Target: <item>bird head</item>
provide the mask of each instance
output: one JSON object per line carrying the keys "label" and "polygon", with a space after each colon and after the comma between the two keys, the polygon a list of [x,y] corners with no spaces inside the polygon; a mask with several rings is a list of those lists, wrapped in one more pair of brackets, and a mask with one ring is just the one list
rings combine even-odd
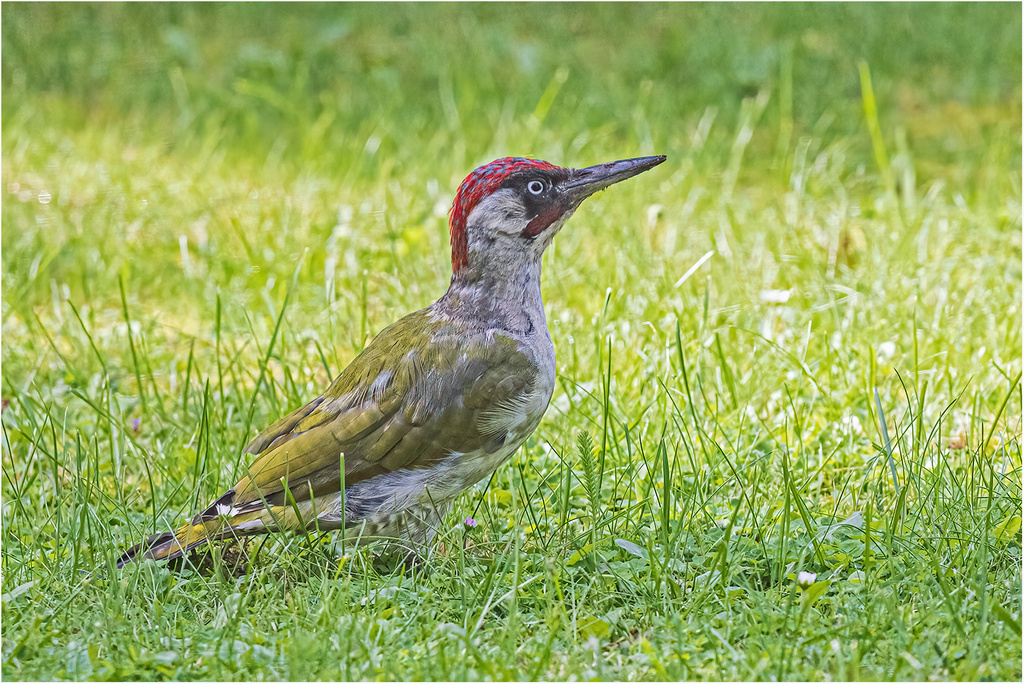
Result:
{"label": "bird head", "polygon": [[563,168],[544,161],[515,157],[502,158],[477,168],[461,184],[453,202],[449,220],[453,274],[480,272],[498,264],[526,260],[538,260],[553,237],[585,199],[599,190],[648,170],[664,161],[666,156],[660,155],[617,161],[579,169]]}

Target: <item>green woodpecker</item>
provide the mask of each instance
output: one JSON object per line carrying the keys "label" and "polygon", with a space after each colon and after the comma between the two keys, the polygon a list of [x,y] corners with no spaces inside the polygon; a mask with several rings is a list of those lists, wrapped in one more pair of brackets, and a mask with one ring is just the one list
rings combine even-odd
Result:
{"label": "green woodpecker", "polygon": [[542,254],[569,217],[591,194],[663,163],[665,156],[650,156],[572,170],[526,158],[503,158],[478,168],[465,179],[454,198],[449,221],[452,258],[451,286],[439,300],[382,330],[320,396],[274,423],[248,445],[245,451],[256,456],[239,482],[178,530],[157,534],[122,554],[119,566],[137,558],[173,559],[208,541],[280,530],[341,529],[354,541],[382,538],[402,539],[420,549],[430,541],[450,504],[459,493],[493,473],[536,429],[552,397],[556,373],[554,350],[546,324],[540,284]]}

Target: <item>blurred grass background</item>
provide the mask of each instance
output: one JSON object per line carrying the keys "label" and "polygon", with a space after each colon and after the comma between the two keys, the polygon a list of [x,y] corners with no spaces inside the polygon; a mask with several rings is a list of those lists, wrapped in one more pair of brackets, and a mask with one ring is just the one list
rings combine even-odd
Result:
{"label": "blurred grass background", "polygon": [[[167,195],[146,197],[147,206],[172,201],[176,192],[206,193],[209,203],[196,209],[213,222],[207,228],[212,250],[236,236],[216,210],[236,188],[196,188],[203,173],[288,187],[330,180],[339,199],[381,201],[359,184],[386,176],[405,189],[400,203],[412,202],[432,180],[446,196],[471,167],[512,150],[581,165],[600,158],[660,150],[703,175],[726,167],[745,99],[772,93],[746,150],[769,164],[742,164],[738,183],[772,193],[787,189],[794,147],[803,136],[842,140],[849,170],[874,168],[871,142],[864,130],[857,62],[868,59],[892,152],[912,150],[916,187],[941,177],[969,200],[982,193],[996,197],[1009,191],[1003,169],[1017,168],[1021,153],[1012,132],[1019,104],[1021,47],[1012,8],[997,4],[773,5],[635,4],[344,5],[148,4],[145,10],[115,3],[70,7],[45,3],[9,9],[3,35],[3,120],[9,165],[26,156],[60,167],[62,177],[103,170],[68,167],[94,151],[115,136],[123,148],[125,174],[152,164],[139,153],[177,161],[181,177],[168,180]],[[75,292],[116,302],[111,276],[147,255],[152,239],[108,240],[148,214],[137,205],[152,189],[136,177],[118,214],[83,216],[83,235],[68,235],[71,271],[88,278],[63,278]],[[27,271],[41,238],[9,229],[2,244],[20,273]],[[315,243],[291,240],[270,264],[255,263],[282,277],[297,254]],[[113,249],[88,266],[81,264],[74,240],[96,238]],[[177,273],[175,269],[134,285],[160,292]],[[50,295],[46,277],[26,293],[36,305]],[[444,250],[432,248],[433,268],[444,273]],[[700,121],[708,122],[710,140],[699,141]],[[385,262],[363,262],[371,272],[385,269]],[[54,186],[55,202],[73,200]],[[46,266],[63,270],[61,253]],[[237,274],[216,273],[222,286]]]}
{"label": "blurred grass background", "polygon": [[[70,7],[43,3],[9,10],[4,31],[3,116],[9,165],[28,155],[58,168],[65,179],[75,173],[94,174],[68,147],[89,154],[115,137],[123,148],[124,173],[135,176],[116,215],[91,214],[64,250],[44,262],[59,273],[66,254],[76,277],[62,278],[77,293],[116,303],[111,276],[144,260],[157,236],[145,234],[147,208],[187,191],[208,195],[196,220],[207,220],[208,249],[237,237],[217,210],[237,188],[195,186],[202,173],[287,187],[332,182],[337,196],[356,204],[392,200],[360,185],[387,176],[405,190],[394,200],[407,203],[436,181],[435,202],[477,164],[511,150],[581,165],[603,156],[661,150],[677,159],[684,170],[708,174],[727,167],[745,100],[772,92],[745,152],[769,164],[742,164],[737,182],[775,193],[788,187],[794,146],[804,136],[842,140],[849,170],[874,167],[871,142],[864,132],[857,62],[868,57],[890,145],[913,159],[913,183],[920,188],[941,177],[969,200],[982,193],[995,198],[1009,191],[1003,170],[1018,167],[1021,153],[1012,133],[1020,94],[1019,24],[1004,5],[790,5],[617,5],[332,5],[148,4],[145,11],[116,3]],[[22,274],[42,247],[39,236],[8,229],[2,243]],[[284,277],[296,255],[313,244],[294,239],[266,263],[255,253],[249,266]],[[138,154],[173,160],[182,170],[162,188],[148,187],[135,171],[155,161]],[[160,293],[178,275],[146,262],[147,278],[133,287]],[[77,239],[99,242],[102,257],[82,265]],[[38,268],[27,293],[35,305],[50,295]],[[114,239],[140,220],[142,239]],[[432,249],[433,269],[444,273],[444,249]],[[213,273],[223,287],[238,274]],[[73,200],[53,186],[56,203]],[[388,264],[362,261],[371,273]],[[210,268],[238,268],[215,258]],[[704,120],[710,140],[700,140]]]}
{"label": "blurred grass background", "polygon": [[[575,671],[594,678],[1020,678],[1021,14],[1020,4],[475,4],[4,4],[2,8],[2,238],[4,451],[3,672],[8,678],[562,678]],[[541,429],[490,488],[463,496],[452,520],[475,514],[481,527],[445,535],[431,577],[415,587],[352,562],[343,569],[307,540],[282,540],[242,579],[171,574],[145,564],[119,574],[110,566],[120,547],[187,515],[239,475],[239,446],[285,410],[309,399],[384,325],[438,297],[449,280],[446,212],[458,183],[476,165],[511,153],[577,166],[656,152],[670,157],[658,170],[588,201],[546,256],[544,290],[559,363],[559,389]],[[822,541],[836,521],[868,519],[849,539]],[[791,588],[800,570],[817,573],[824,599]]]}

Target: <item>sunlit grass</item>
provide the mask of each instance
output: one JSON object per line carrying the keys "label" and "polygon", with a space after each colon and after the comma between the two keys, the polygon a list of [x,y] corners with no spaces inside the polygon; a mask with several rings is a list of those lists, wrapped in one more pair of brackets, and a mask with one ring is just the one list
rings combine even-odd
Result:
{"label": "sunlit grass", "polygon": [[[1021,675],[1021,255],[1020,8],[706,7],[419,6],[142,8],[3,6],[3,675],[10,679],[564,679],[1019,679]],[[235,481],[245,463],[239,449],[263,426],[314,395],[385,325],[441,295],[448,281],[446,212],[457,184],[477,163],[512,153],[578,166],[655,152],[669,155],[667,164],[587,201],[545,257],[544,291],[560,374],[552,405],[535,436],[489,483],[460,497],[422,574],[412,576],[328,536],[275,537],[216,551],[205,569],[174,572],[150,562],[114,568],[123,547],[179,522]],[[864,105],[869,79],[878,115]],[[916,40],[893,40],[910,24]]]}

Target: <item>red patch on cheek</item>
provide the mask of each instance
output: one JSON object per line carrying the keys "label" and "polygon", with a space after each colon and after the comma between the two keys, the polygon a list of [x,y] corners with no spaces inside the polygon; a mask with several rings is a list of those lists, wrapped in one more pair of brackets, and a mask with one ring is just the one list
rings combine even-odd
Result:
{"label": "red patch on cheek", "polygon": [[562,216],[563,212],[561,207],[556,204],[551,206],[544,210],[532,219],[527,225],[523,232],[524,235],[532,238],[536,237],[548,228]]}

